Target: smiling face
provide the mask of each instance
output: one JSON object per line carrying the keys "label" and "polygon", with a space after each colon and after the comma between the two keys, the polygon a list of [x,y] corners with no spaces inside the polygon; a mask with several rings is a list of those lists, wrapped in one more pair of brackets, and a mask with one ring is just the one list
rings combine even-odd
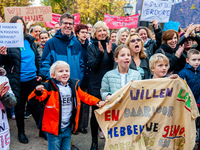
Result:
{"label": "smiling face", "polygon": [[80,42],[81,41],[85,41],[86,39],[86,38],[88,31],[87,29],[81,29],[77,35]]}
{"label": "smiling face", "polygon": [[68,66],[63,64],[58,64],[55,68],[54,73],[51,74],[51,77],[59,81],[64,85],[66,85],[69,79],[70,75],[70,70]]}
{"label": "smiling face", "polygon": [[168,63],[167,62],[163,60],[159,60],[155,65],[156,66],[152,69],[151,70],[153,73],[153,78],[162,78],[166,76],[168,69]]}
{"label": "smiling face", "polygon": [[187,38],[185,42],[184,43],[184,49],[191,49],[193,45],[193,40],[191,38]]}
{"label": "smiling face", "polygon": [[38,26],[36,26],[35,28],[34,26],[33,32],[36,38],[39,38],[39,35],[42,30],[42,28]]}
{"label": "smiling face", "polygon": [[49,40],[48,34],[47,33],[43,33],[41,34],[40,35],[40,42],[44,45],[46,42],[47,41]]}
{"label": "smiling face", "polygon": [[121,44],[125,44],[126,40],[128,36],[128,33],[126,32],[122,32],[120,36],[119,42],[120,40]]}
{"label": "smiling face", "polygon": [[169,46],[174,50],[178,42],[178,39],[176,33],[174,33],[174,36],[171,38],[173,39],[167,40],[168,47]]}
{"label": "smiling face", "polygon": [[138,33],[144,42],[146,42],[148,37],[147,33],[145,29],[140,29]]}
{"label": "smiling face", "polygon": [[70,37],[73,30],[74,25],[73,24],[73,19],[67,18],[63,18],[61,24],[60,23],[61,32],[64,36],[65,34],[69,36]]}
{"label": "smiling face", "polygon": [[115,60],[118,64],[119,71],[120,73],[125,72],[127,73],[129,68],[129,66],[131,62],[131,55],[130,50],[126,48],[122,48],[119,52],[117,58],[115,58]]}
{"label": "smiling face", "polygon": [[132,35],[129,43],[129,47],[133,53],[133,54],[137,54],[140,53],[142,46],[141,42],[141,38],[136,35],[133,35],[133,37]]}
{"label": "smiling face", "polygon": [[98,40],[105,40],[107,36],[107,34],[106,29],[105,29],[101,27],[98,29],[97,30],[95,36]]}
{"label": "smiling face", "polygon": [[116,41],[116,39],[117,33],[112,33],[110,37],[110,39],[112,42],[113,43],[117,42]]}

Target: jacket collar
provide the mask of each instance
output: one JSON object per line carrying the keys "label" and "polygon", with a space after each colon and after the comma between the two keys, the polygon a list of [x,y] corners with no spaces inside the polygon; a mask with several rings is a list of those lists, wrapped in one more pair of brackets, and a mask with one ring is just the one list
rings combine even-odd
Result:
{"label": "jacket collar", "polygon": [[[120,73],[118,67],[115,69],[114,68],[115,72],[116,73],[120,75]],[[130,73],[130,69],[129,67],[127,74],[129,75]]]}
{"label": "jacket collar", "polygon": [[73,38],[75,38],[73,33],[72,31],[70,38],[68,35],[64,35],[61,33],[61,29],[59,29],[54,36],[55,37],[60,39],[64,42],[66,43],[70,43],[71,46],[71,44],[70,40],[71,42]]}
{"label": "jacket collar", "polygon": [[162,48],[165,52],[172,53],[173,53],[178,50],[179,46],[178,43],[176,46],[174,50],[166,43],[165,43],[163,44],[162,44],[160,48]]}
{"label": "jacket collar", "polygon": [[[184,68],[187,69],[189,69],[195,71],[194,69],[190,64],[186,63]],[[200,65],[196,70],[196,71],[200,72]]]}

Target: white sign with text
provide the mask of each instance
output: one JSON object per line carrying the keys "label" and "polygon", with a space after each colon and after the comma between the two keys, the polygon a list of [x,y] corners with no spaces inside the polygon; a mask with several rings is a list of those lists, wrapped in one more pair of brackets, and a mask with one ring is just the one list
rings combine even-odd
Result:
{"label": "white sign with text", "polygon": [[23,24],[21,23],[0,23],[0,46],[6,46],[7,48],[14,47],[24,47],[24,43],[23,28]]}

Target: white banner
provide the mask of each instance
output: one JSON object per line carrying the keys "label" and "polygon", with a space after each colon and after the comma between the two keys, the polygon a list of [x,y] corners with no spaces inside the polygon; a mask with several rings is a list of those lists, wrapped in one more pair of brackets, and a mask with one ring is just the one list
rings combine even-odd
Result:
{"label": "white banner", "polygon": [[0,23],[0,46],[5,46],[9,48],[10,47],[24,47],[24,43],[23,30],[23,24],[21,23]]}
{"label": "white banner", "polygon": [[163,22],[168,22],[169,20],[171,10],[172,2],[170,1],[153,0],[152,0],[143,0],[143,3],[142,8],[140,21],[150,21],[150,22],[155,19],[159,21],[158,22],[162,23]]}

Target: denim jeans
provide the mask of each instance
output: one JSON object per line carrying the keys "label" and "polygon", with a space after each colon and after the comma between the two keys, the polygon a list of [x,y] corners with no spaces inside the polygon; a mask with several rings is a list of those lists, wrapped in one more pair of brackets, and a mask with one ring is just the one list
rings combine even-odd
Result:
{"label": "denim jeans", "polygon": [[57,136],[53,134],[47,132],[48,148],[48,150],[71,150],[71,125],[67,127],[62,129],[61,130],[60,134]]}

